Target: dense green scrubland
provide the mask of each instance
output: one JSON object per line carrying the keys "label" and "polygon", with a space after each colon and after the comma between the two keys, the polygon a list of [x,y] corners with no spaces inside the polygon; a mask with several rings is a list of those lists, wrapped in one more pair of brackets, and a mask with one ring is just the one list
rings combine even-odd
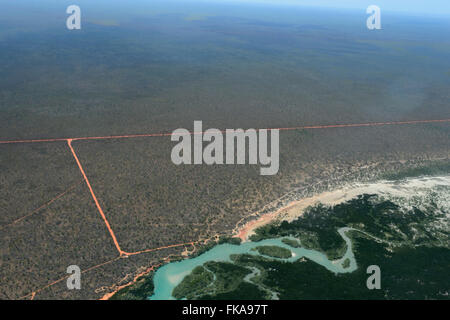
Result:
{"label": "dense green scrubland", "polygon": [[[204,264],[210,273],[196,271],[184,279],[174,291],[178,298],[217,299],[239,299],[272,298],[274,293],[281,299],[448,299],[450,256],[448,226],[438,222],[445,218],[445,209],[439,207],[432,199],[419,208],[406,209],[391,201],[383,199],[375,195],[364,194],[352,200],[333,207],[318,206],[309,208],[305,214],[297,220],[290,223],[284,222],[278,225],[268,225],[257,230],[254,241],[283,236],[293,236],[300,239],[300,244],[285,240],[288,245],[298,245],[319,250],[327,254],[329,258],[338,258],[345,250],[345,243],[336,231],[340,228],[347,226],[357,229],[347,233],[352,240],[358,268],[354,272],[343,274],[334,274],[315,262],[303,258],[292,263],[247,254],[231,256],[233,263],[211,262]],[[378,265],[381,270],[381,290],[369,290],[365,284],[369,275],[366,271],[369,265]],[[276,247],[261,246],[257,248],[263,255],[276,256],[281,251]],[[249,276],[254,270],[259,271],[249,280]],[[202,287],[195,285],[202,281]]]}
{"label": "dense green scrubland", "polygon": [[285,258],[283,259],[289,258],[292,256],[292,252],[288,249],[276,246],[259,246],[259,247],[252,249],[256,251],[257,251],[261,254],[266,256],[278,258]]}

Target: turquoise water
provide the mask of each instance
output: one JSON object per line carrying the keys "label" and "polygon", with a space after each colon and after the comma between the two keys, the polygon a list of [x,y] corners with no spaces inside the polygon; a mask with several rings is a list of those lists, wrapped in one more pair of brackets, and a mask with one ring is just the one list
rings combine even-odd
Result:
{"label": "turquoise water", "polygon": [[[273,239],[269,239],[257,242],[247,242],[240,245],[222,244],[216,246],[204,253],[194,258],[184,260],[170,263],[158,269],[154,276],[154,294],[148,298],[151,300],[165,300],[174,299],[172,292],[175,287],[182,281],[184,277],[190,274],[194,268],[210,261],[231,262],[230,255],[235,254],[248,254],[265,257],[274,260],[293,262],[304,257],[305,257],[323,266],[333,273],[345,273],[354,271],[357,267],[352,248],[352,241],[344,234],[352,228],[341,228],[338,231],[347,244],[347,248],[346,252],[342,258],[337,260],[330,260],[322,253],[318,251],[301,248],[294,248],[280,241],[285,238],[296,239],[291,237],[285,237]],[[286,259],[282,259],[265,256],[260,254],[256,251],[252,251],[253,248],[265,245],[274,245],[288,249],[293,253],[292,257]],[[347,268],[343,268],[342,263],[348,258],[351,265]]]}

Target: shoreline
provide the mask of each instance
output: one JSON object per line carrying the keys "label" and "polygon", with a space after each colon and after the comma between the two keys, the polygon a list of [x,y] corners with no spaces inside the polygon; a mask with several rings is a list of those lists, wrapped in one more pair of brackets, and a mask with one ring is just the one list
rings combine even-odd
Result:
{"label": "shoreline", "polygon": [[[368,183],[349,184],[331,191],[326,191],[313,196],[290,202],[285,206],[268,213],[259,216],[258,218],[248,222],[234,232],[233,238],[240,238],[242,242],[248,242],[250,236],[254,234],[256,229],[275,221],[283,221],[292,222],[303,214],[308,207],[316,205],[319,203],[330,206],[336,205],[352,199],[361,194],[377,194],[383,197],[392,198],[403,198],[407,200],[406,206],[412,205],[407,201],[411,199],[416,195],[424,195],[429,188],[436,185],[450,186],[450,176],[447,174],[436,176],[423,176],[406,179],[400,183],[397,181],[381,180],[376,182]],[[157,269],[165,263],[148,267],[142,272],[135,276],[133,280],[124,285],[118,286],[111,292],[104,295],[100,300],[107,300],[120,290],[134,284],[144,276]],[[411,188],[415,188],[415,193],[411,193]],[[170,263],[170,259],[165,258],[166,262]]]}
{"label": "shoreline", "polygon": [[277,220],[291,222],[302,215],[306,209],[319,203],[330,205],[334,205],[339,203],[345,201],[348,196],[345,187],[334,191],[327,191],[314,196],[305,198],[291,202],[285,206],[278,209],[276,211],[267,213],[262,215],[256,219],[248,222],[238,230],[238,232],[232,237],[240,238],[242,242],[249,241],[249,237],[254,234],[256,229]]}
{"label": "shoreline", "polygon": [[414,195],[407,190],[412,187],[419,188],[422,193],[428,188],[436,184],[450,185],[450,176],[446,175],[434,176],[416,177],[408,179],[401,185],[394,181],[383,180],[371,183],[355,184],[350,184],[335,190],[322,192],[314,196],[305,198],[291,202],[285,206],[274,211],[260,216],[256,219],[248,222],[240,228],[237,231],[233,236],[235,238],[240,238],[242,242],[249,241],[249,237],[254,234],[256,229],[275,221],[283,221],[292,222],[303,214],[308,207],[321,203],[328,206],[333,206],[350,200],[362,194],[377,194],[381,196],[392,197],[399,197],[409,199]]}

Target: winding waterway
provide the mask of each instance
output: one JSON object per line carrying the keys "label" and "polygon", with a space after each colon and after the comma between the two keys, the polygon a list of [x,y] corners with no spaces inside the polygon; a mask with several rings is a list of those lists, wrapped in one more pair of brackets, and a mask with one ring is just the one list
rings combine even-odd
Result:
{"label": "winding waterway", "polygon": [[[210,261],[231,262],[230,256],[234,254],[247,254],[264,257],[274,260],[293,262],[304,257],[321,265],[333,273],[344,273],[353,272],[357,267],[352,247],[352,240],[345,234],[351,230],[361,232],[377,241],[387,241],[375,237],[363,231],[347,227],[338,230],[341,237],[345,240],[347,248],[343,258],[336,260],[329,260],[322,252],[301,248],[295,248],[283,243],[282,239],[296,239],[287,237],[265,240],[257,242],[245,242],[240,245],[221,244],[194,258],[168,264],[158,269],[154,276],[154,294],[148,299],[157,300],[174,299],[172,292],[175,287],[180,284],[184,277],[191,273],[194,268]],[[333,193],[325,193],[326,197],[318,198],[322,203],[334,204],[340,203],[354,197],[359,194],[377,194],[387,199],[391,199],[407,209],[427,207],[431,198],[433,205],[438,207],[443,212],[447,212],[446,217],[442,219],[448,220],[449,199],[450,175],[441,176],[412,178],[399,181],[382,181],[375,183],[359,185],[349,189],[339,190]],[[266,245],[283,247],[292,251],[292,256],[287,259],[280,259],[266,256],[253,249],[259,246],[268,246]],[[244,281],[253,283],[252,278],[258,274],[257,270],[249,269],[250,274],[245,277]],[[448,222],[442,221],[445,230]],[[273,298],[277,297],[277,293],[271,292]]]}
{"label": "winding waterway", "polygon": [[[343,257],[337,260],[329,260],[326,255],[318,251],[302,248],[294,248],[282,242],[282,239],[290,239],[294,240],[296,238],[286,237],[273,239],[269,239],[257,242],[246,242],[239,245],[224,244],[218,245],[198,256],[194,258],[184,260],[170,263],[158,269],[154,276],[154,294],[148,298],[151,300],[164,300],[175,299],[172,295],[173,290],[195,267],[200,266],[209,261],[227,262],[231,262],[230,256],[234,254],[249,254],[263,257],[275,260],[293,262],[305,257],[321,265],[333,273],[345,273],[354,271],[357,267],[353,252],[351,239],[347,237],[346,232],[353,229],[345,227],[339,229],[338,232],[345,241],[347,245],[346,251]],[[292,256],[286,259],[282,259],[265,256],[252,249],[260,246],[277,246],[285,248],[292,252]],[[346,259],[349,259],[350,263],[348,267],[344,268],[343,264]]]}

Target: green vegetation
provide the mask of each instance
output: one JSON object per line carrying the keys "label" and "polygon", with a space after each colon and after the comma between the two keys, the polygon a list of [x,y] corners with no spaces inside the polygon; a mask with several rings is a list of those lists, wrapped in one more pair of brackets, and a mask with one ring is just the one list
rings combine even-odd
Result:
{"label": "green vegetation", "polygon": [[115,294],[109,299],[113,300],[147,300],[148,296],[152,294],[154,289],[153,280],[153,273],[151,276],[147,276],[143,277],[137,281],[134,285],[126,287]]}
{"label": "green vegetation", "polygon": [[301,247],[301,243],[300,245],[299,241],[292,239],[291,239],[286,238],[282,239],[282,242],[294,248],[299,248]]}
{"label": "green vegetation", "polygon": [[172,295],[178,299],[185,298],[190,299],[203,297],[212,294],[218,295],[225,294],[224,298],[227,293],[242,290],[251,292],[258,289],[253,286],[243,282],[245,277],[252,272],[244,267],[232,263],[220,262],[206,262],[203,267],[197,267],[187,276],[183,280],[173,291]]}
{"label": "green vegetation", "polygon": [[229,243],[229,244],[238,245],[240,244],[242,240],[239,238],[235,237],[221,236],[219,239],[219,240],[218,244]]}
{"label": "green vegetation", "polygon": [[350,265],[350,260],[347,258],[346,258],[343,263],[343,265],[342,263],[343,268],[348,268]]}
{"label": "green vegetation", "polygon": [[265,293],[254,285],[246,282],[240,282],[238,286],[234,290],[225,292],[220,292],[216,294],[208,294],[203,296],[198,299],[202,300],[260,300],[268,298]]}
{"label": "green vegetation", "polygon": [[252,250],[258,251],[260,254],[272,257],[286,259],[291,257],[292,256],[292,252],[288,249],[277,246],[260,246],[253,249]]}
{"label": "green vegetation", "polygon": [[195,297],[195,293],[203,290],[212,282],[213,278],[213,274],[209,271],[204,268],[205,267],[198,266],[187,276],[183,280],[173,291],[172,295],[176,298],[179,299],[186,297],[187,299],[191,299]]}
{"label": "green vegetation", "polygon": [[[306,262],[297,261],[293,263],[263,260],[249,256],[242,256],[235,262],[244,265],[257,265],[266,271],[266,276],[260,281],[263,285],[279,293],[279,299],[426,299],[447,299],[445,295],[450,285],[447,274],[450,258],[450,250],[446,248],[430,248],[426,247],[398,249],[391,253],[387,252],[388,246],[384,244],[380,244],[354,233],[353,238],[358,247],[356,256],[358,265],[358,269],[352,273],[335,275],[316,263],[306,259]],[[381,290],[368,290],[366,286],[367,275],[366,270],[368,266],[374,264],[379,265],[382,273],[381,284]]]}
{"label": "green vegetation", "polygon": [[219,262],[206,262],[205,267],[216,275],[216,278],[214,284],[215,292],[226,292],[231,291],[237,288],[239,284],[245,276],[251,273],[248,269],[231,263]]}
{"label": "green vegetation", "polygon": [[[337,229],[344,226],[351,226],[358,229],[346,232],[353,244],[353,248],[358,268],[350,273],[335,274],[318,264],[307,259],[301,259],[292,263],[248,254],[232,255],[233,264],[212,262],[205,265],[220,281],[209,286],[208,293],[198,295],[197,299],[252,299],[256,297],[271,298],[270,293],[276,292],[279,299],[446,299],[450,285],[448,274],[450,251],[448,240],[448,228],[436,222],[444,217],[445,211],[435,205],[433,199],[428,199],[422,203],[426,211],[415,208],[407,210],[392,202],[373,195],[362,195],[345,203],[332,207],[318,206],[311,208],[299,219],[290,223],[267,226],[258,230],[256,235],[259,239],[273,237],[307,234],[314,238],[312,242],[318,249],[328,253],[341,251],[342,243],[338,241],[333,247],[331,239],[337,239]],[[368,290],[366,285],[367,275],[366,270],[369,265],[378,265],[381,270],[381,290]],[[260,246],[256,248],[261,254],[279,257],[283,256],[281,248],[276,246]],[[282,241],[289,245],[299,243],[285,237]],[[350,260],[346,258],[343,262],[344,269],[350,267]],[[257,269],[255,276],[248,279],[244,277]]]}
{"label": "green vegetation", "polygon": [[432,201],[427,204],[427,212],[415,208],[405,211],[398,205],[390,201],[380,199],[375,195],[364,194],[345,203],[330,207],[319,205],[306,211],[303,217],[291,223],[283,222],[279,225],[267,225],[257,230],[251,240],[258,240],[272,238],[280,236],[291,236],[298,237],[304,247],[319,250],[327,254],[328,258],[335,259],[340,258],[345,251],[346,246],[344,241],[337,232],[339,228],[347,226],[362,230],[373,236],[395,243],[410,244],[439,244],[443,241],[449,242],[445,236],[446,230],[431,232],[426,229],[438,219],[445,217],[445,213],[440,211],[436,203]]}

